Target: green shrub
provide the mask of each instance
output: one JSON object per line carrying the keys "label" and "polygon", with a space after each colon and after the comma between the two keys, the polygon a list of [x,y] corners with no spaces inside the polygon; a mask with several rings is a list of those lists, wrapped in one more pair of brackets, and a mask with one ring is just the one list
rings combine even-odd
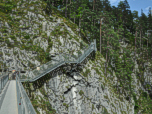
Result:
{"label": "green shrub", "polygon": [[80,89],[79,93],[82,97],[82,93],[83,94],[85,93],[81,90]]}
{"label": "green shrub", "polygon": [[30,37],[31,36],[27,35],[23,37],[26,39],[29,39]]}
{"label": "green shrub", "polygon": [[0,6],[0,11],[4,13],[9,13],[13,10],[11,9],[17,6],[14,4],[15,3],[8,0],[6,4],[5,1],[3,4],[1,1]]}

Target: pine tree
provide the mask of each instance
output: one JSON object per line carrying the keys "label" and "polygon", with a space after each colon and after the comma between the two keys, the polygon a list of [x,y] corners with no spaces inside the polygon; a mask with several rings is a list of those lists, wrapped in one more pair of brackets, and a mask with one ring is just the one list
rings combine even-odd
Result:
{"label": "pine tree", "polygon": [[151,6],[149,9],[147,21],[148,23],[148,29],[151,30],[152,30],[152,17]]}
{"label": "pine tree", "polygon": [[[103,2],[102,1],[96,0],[96,2],[95,2],[96,4],[95,4],[95,7],[96,7],[96,15],[99,15],[99,21],[98,22],[100,22],[98,24],[100,23],[100,45],[99,45],[99,48],[100,48],[100,53],[101,53],[101,25],[102,25],[102,19],[103,19],[102,17],[103,17],[104,14],[102,14],[102,11],[103,11]],[[94,39],[95,37],[98,37],[98,34],[97,33],[94,35]],[[99,28],[97,27],[97,30],[96,31],[98,30]],[[98,17],[96,19],[98,19]],[[97,24],[96,26],[98,26]],[[96,41],[98,41],[98,39]],[[95,26],[95,25],[94,25]],[[95,33],[95,32],[94,33]]]}
{"label": "pine tree", "polygon": [[75,13],[76,9],[75,5],[76,6],[75,4],[77,3],[72,2],[70,6],[71,8],[71,13],[70,17],[74,19],[73,23],[74,22],[75,24],[75,19],[76,11]]}
{"label": "pine tree", "polygon": [[[151,7],[149,8],[148,17],[147,21],[148,19],[148,30],[151,30],[152,31],[152,16]],[[152,35],[150,36],[148,38],[149,42],[150,40],[151,50],[151,57],[149,58],[152,58],[152,36],[151,38]],[[152,33],[152,32],[151,32],[150,31],[151,35]]]}
{"label": "pine tree", "polygon": [[144,26],[143,27],[143,33],[145,36],[145,32],[146,33],[148,29],[148,25],[147,16],[144,14],[142,8],[141,11],[142,9],[141,13],[142,13],[140,18],[143,22]]}
{"label": "pine tree", "polygon": [[46,13],[48,13],[50,15],[52,13],[51,6],[51,0],[47,0],[46,3],[47,3],[46,7],[45,11],[46,9]]}
{"label": "pine tree", "polygon": [[[70,12],[69,17],[71,21],[71,15],[70,17],[71,13],[71,4],[70,6]],[[71,3],[71,1],[72,0],[70,0],[70,5]]]}
{"label": "pine tree", "polygon": [[125,39],[126,27],[128,16],[128,10],[129,12],[128,8],[130,8],[129,4],[128,4],[127,0],[123,1],[125,2],[120,1],[118,5],[118,9],[121,9],[122,11],[122,18],[124,31],[123,32],[123,39]]}
{"label": "pine tree", "polygon": [[138,19],[139,18],[138,15],[138,11],[134,10],[132,13],[132,20],[133,18],[132,25],[132,34],[136,33],[135,32],[135,28],[134,27],[135,25],[134,20]]}
{"label": "pine tree", "polygon": [[105,76],[107,73],[107,63],[109,56],[110,58],[110,53],[108,54],[109,51],[108,51],[110,47],[109,43],[112,42],[110,40],[111,38],[110,37],[112,36],[111,31],[112,28],[109,26],[113,23],[109,20],[112,19],[108,16],[111,14],[105,11],[105,12],[103,13],[107,15],[104,15],[104,19],[103,22],[104,22],[102,30],[103,29],[104,30],[103,43],[102,43],[104,51],[103,50],[103,55],[105,51],[106,55],[105,56],[106,59],[105,68]]}
{"label": "pine tree", "polygon": [[67,19],[67,4],[68,0],[65,0],[66,7],[65,12],[65,16]]}
{"label": "pine tree", "polygon": [[112,13],[114,16],[112,19],[113,24],[114,22],[114,29],[116,32],[117,25],[116,27],[117,17],[117,13],[118,9],[114,6],[112,6]]}

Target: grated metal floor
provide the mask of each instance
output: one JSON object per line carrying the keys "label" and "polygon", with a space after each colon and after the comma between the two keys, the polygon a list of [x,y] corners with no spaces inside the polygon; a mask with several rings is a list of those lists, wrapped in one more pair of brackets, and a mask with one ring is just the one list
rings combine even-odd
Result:
{"label": "grated metal floor", "polygon": [[10,82],[8,88],[6,92],[6,94],[4,98],[0,112],[0,114],[18,114],[17,98],[16,87],[16,80],[10,80]]}

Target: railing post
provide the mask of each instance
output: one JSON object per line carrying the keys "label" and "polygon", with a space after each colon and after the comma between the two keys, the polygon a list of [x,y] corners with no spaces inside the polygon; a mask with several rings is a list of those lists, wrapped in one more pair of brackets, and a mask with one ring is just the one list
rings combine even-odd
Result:
{"label": "railing post", "polygon": [[2,93],[3,85],[3,78],[1,78],[1,91]]}
{"label": "railing post", "polygon": [[96,39],[94,39],[94,50],[97,51],[96,44]]}
{"label": "railing post", "polygon": [[6,83],[8,75],[5,77],[5,86],[6,84]]}
{"label": "railing post", "polygon": [[6,80],[7,76],[5,76],[4,81],[4,88],[6,84]]}
{"label": "railing post", "polygon": [[6,85],[8,74],[5,79],[5,85]]}
{"label": "railing post", "polygon": [[[89,52],[91,55],[90,51],[91,53],[91,49],[89,49]],[[91,47],[92,49],[92,46]],[[88,56],[89,56],[89,55],[88,54]]]}
{"label": "railing post", "polygon": [[3,81],[4,82],[3,87],[4,90],[5,82],[5,75]]}
{"label": "railing post", "polygon": [[61,59],[59,54],[59,61],[60,63],[60,59]]}
{"label": "railing post", "polygon": [[4,82],[3,88],[4,90],[5,82],[5,75],[4,78],[3,82]]}
{"label": "railing post", "polygon": [[21,80],[20,73],[20,68],[18,74],[18,75]]}
{"label": "railing post", "polygon": [[80,56],[79,58],[79,64],[80,62]]}
{"label": "railing post", "polygon": [[3,90],[4,88],[4,76],[3,78]]}
{"label": "railing post", "polygon": [[2,91],[3,81],[1,77],[1,93]]}
{"label": "railing post", "polygon": [[17,100],[18,110],[18,114],[21,113],[20,108],[21,110],[20,104],[19,106],[20,101],[19,97],[20,99],[20,97],[18,85],[18,77],[16,75],[16,84],[17,96]]}
{"label": "railing post", "polygon": [[0,92],[1,94],[2,88],[2,81],[0,77],[1,85]]}
{"label": "railing post", "polygon": [[9,73],[8,75],[7,82],[9,79]]}
{"label": "railing post", "polygon": [[3,68],[2,70],[2,76],[3,74]]}
{"label": "railing post", "polygon": [[5,79],[5,85],[6,85],[8,74]]}
{"label": "railing post", "polygon": [[4,84],[3,80],[3,76],[2,79],[2,90],[3,88],[3,82]]}

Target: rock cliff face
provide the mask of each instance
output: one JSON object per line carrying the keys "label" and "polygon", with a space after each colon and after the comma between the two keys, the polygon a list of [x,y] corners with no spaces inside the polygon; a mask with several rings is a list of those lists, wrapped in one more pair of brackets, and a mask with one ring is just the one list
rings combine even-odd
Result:
{"label": "rock cliff face", "polygon": [[[106,77],[104,73],[105,65],[104,67],[105,60],[98,51],[96,53],[92,53],[79,65],[75,69],[72,73],[64,71],[64,69],[70,69],[73,67],[72,64],[67,64],[55,70],[44,76],[38,80],[29,84],[23,83],[23,85],[35,109],[38,114],[93,114],[107,114],[105,113],[114,114],[134,114],[134,106],[135,104],[133,99],[131,99],[130,104],[123,95],[119,95],[114,88],[116,84],[117,77],[115,76],[115,72],[112,71],[110,67],[108,67],[107,75]],[[77,26],[70,21],[62,17],[55,15],[46,15],[44,9],[46,4],[40,0],[34,1],[28,1],[18,2],[18,6],[12,11],[16,12],[20,12],[19,16],[12,12],[9,14],[11,19],[6,18],[5,20],[1,20],[1,30],[5,25],[5,29],[9,32],[0,32],[1,36],[5,41],[1,43],[1,50],[0,52],[2,56],[1,65],[3,65],[6,61],[6,66],[10,71],[14,69],[18,70],[19,69],[25,71],[24,75],[27,76],[31,70],[49,61],[44,60],[48,56],[44,56],[47,52],[52,56],[50,61],[54,62],[59,60],[59,55],[64,53],[69,55],[73,55],[78,56],[78,52],[83,53],[85,48],[89,46],[78,34],[77,30],[78,30]],[[146,92],[142,85],[136,78],[133,73],[132,75],[134,78],[133,88],[137,95],[138,100],[139,90],[141,89]],[[125,42],[120,45],[124,46],[128,46]],[[138,71],[138,65],[135,60],[136,67]],[[1,15],[5,16],[1,12],[0,16]],[[33,53],[34,50],[38,53]],[[58,15],[58,11],[54,10],[57,13]],[[74,59],[74,56],[70,57]]]}

